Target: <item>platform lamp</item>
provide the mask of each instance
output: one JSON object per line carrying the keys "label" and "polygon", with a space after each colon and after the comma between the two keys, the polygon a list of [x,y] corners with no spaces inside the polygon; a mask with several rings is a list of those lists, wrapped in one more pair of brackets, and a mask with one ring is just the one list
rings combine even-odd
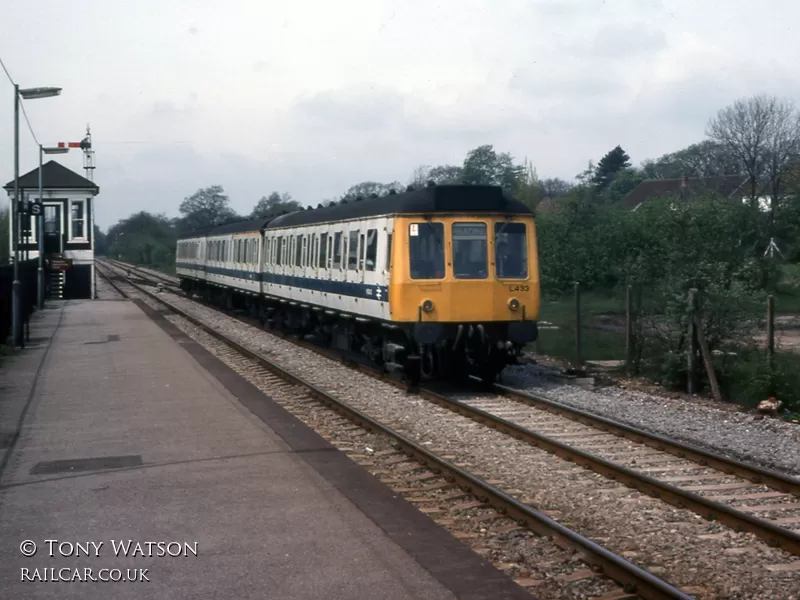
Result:
{"label": "platform lamp", "polygon": [[36,99],[56,96],[61,94],[61,88],[53,87],[47,87],[20,89],[18,85],[14,83],[14,202],[12,206],[11,224],[12,228],[12,242],[14,253],[14,267],[12,289],[12,343],[14,347],[22,346],[21,291],[21,283],[19,279],[19,235],[20,231],[19,190],[19,106],[20,96],[24,99]]}
{"label": "platform lamp", "polygon": [[38,176],[40,213],[38,216],[38,225],[37,229],[38,243],[38,260],[37,283],[37,305],[39,310],[44,309],[45,285],[44,262],[44,218],[45,220],[43,197],[43,154],[63,154],[69,151],[69,147],[52,147],[46,148],[39,144],[39,169]]}

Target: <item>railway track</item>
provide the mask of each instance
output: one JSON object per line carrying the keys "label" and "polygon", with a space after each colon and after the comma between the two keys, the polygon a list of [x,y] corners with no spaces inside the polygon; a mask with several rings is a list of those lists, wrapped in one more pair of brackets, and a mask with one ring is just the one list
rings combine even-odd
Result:
{"label": "railway track", "polygon": [[[442,391],[425,387],[415,390],[425,399],[583,466],[632,488],[680,508],[687,508],[706,519],[719,521],[738,532],[746,531],[759,537],[772,546],[800,556],[800,480],[771,470],[739,461],[530,394],[498,384],[492,384],[491,393],[475,398],[475,392]],[[375,369],[341,357],[336,353],[284,335],[283,337],[330,358],[339,360],[375,377],[403,386]]]}
{"label": "railway track", "polygon": [[[438,453],[410,439],[331,394],[245,347],[138,284],[128,281],[122,285],[128,285],[198,327],[205,333],[269,373],[266,377],[267,383],[290,400],[284,405],[302,415],[310,410],[308,402],[312,401],[338,413],[361,428],[390,440],[389,448],[360,455],[350,452],[352,458],[376,473],[394,475],[383,479],[429,514],[441,513],[442,503],[452,503],[445,522],[451,530],[461,514],[467,512],[468,531],[455,531],[456,537],[467,538],[476,536],[470,529],[475,518],[488,524],[495,520],[499,534],[509,534],[522,528],[530,530],[561,548],[569,548],[577,552],[589,568],[561,577],[564,585],[592,577],[609,578],[620,586],[594,598],[691,598],[687,594],[554,520],[547,515],[508,494],[491,483],[446,460],[446,450],[439,449]],[[122,295],[128,295],[119,284],[123,276],[111,274],[101,267],[100,271]],[[541,581],[529,582],[523,579],[517,582],[525,588],[527,582],[537,586]],[[436,503],[436,510],[425,510],[428,503]],[[316,416],[306,420],[316,421]]]}
{"label": "railway track", "polygon": [[[800,506],[797,502],[800,481],[776,472],[728,458],[501,385],[494,385],[491,390],[476,394],[475,390],[436,389],[424,388],[416,391],[425,399],[517,439],[534,445],[573,463],[592,470],[620,483],[677,507],[689,509],[709,520],[715,520],[739,532],[749,532],[765,540],[768,545],[781,548],[796,555],[800,547],[797,527],[800,523]],[[281,337],[385,381],[386,377],[367,366],[311,344],[281,334]],[[766,511],[769,516],[755,516]]]}

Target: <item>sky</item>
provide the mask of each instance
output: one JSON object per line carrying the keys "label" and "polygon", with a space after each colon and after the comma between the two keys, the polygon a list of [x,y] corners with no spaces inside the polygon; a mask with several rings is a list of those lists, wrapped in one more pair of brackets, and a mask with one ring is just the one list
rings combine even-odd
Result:
{"label": "sky", "polygon": [[[539,176],[571,179],[619,143],[637,164],[702,140],[708,119],[738,98],[763,93],[799,100],[800,78],[795,62],[800,53],[800,4],[779,0],[761,0],[757,5],[739,0],[425,0],[284,0],[136,0],[114,0],[14,2],[13,17],[0,20],[0,57],[20,87],[62,86],[61,96],[24,102],[35,134],[43,145],[80,140],[90,123],[95,151],[98,223],[103,229],[140,210],[177,216],[180,202],[200,188],[221,184],[239,213],[248,213],[259,198],[273,191],[288,192],[301,203],[315,205],[340,194],[360,181],[408,182],[419,165],[461,164],[468,151],[484,143],[532,164]],[[7,79],[0,79],[0,172],[4,184],[13,178],[13,90]],[[23,121],[20,133],[20,174],[38,166],[37,146]],[[83,174],[80,150],[52,158]]]}

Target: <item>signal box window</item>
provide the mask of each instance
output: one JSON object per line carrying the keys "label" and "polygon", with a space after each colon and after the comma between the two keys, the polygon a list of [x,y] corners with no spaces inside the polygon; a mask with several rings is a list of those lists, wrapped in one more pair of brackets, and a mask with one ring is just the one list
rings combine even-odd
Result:
{"label": "signal box window", "polygon": [[424,222],[422,223],[413,223],[409,225],[409,257],[411,279],[441,279],[445,276],[444,253],[444,227],[442,223]]}
{"label": "signal box window", "polygon": [[524,279],[528,277],[526,227],[524,223],[505,222],[495,224],[495,231],[496,273],[498,278]]}
{"label": "signal box window", "polygon": [[83,201],[71,201],[71,238],[85,238],[85,217],[84,213],[85,205]]}
{"label": "signal box window", "polygon": [[462,279],[484,279],[488,277],[487,227],[485,223],[454,223],[452,227],[453,243],[453,269],[455,278]]}

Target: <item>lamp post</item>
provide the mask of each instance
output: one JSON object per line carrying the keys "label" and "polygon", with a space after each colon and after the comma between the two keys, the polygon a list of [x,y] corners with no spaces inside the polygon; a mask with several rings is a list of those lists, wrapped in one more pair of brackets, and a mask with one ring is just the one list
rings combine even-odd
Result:
{"label": "lamp post", "polygon": [[39,143],[39,162],[38,181],[39,193],[38,197],[41,211],[38,217],[38,225],[37,229],[38,243],[38,259],[37,282],[37,306],[40,311],[44,308],[45,286],[44,261],[44,224],[45,214],[43,200],[43,154],[61,154],[69,152],[69,148],[53,147],[45,148]]}
{"label": "lamp post", "polygon": [[19,104],[20,96],[24,99],[35,99],[56,96],[60,94],[62,88],[48,87],[20,89],[18,85],[14,83],[14,202],[12,206],[11,224],[12,228],[12,241],[14,252],[14,262],[12,292],[12,343],[14,347],[22,346],[21,291],[21,283],[19,279],[19,235],[20,231],[19,172]]}

